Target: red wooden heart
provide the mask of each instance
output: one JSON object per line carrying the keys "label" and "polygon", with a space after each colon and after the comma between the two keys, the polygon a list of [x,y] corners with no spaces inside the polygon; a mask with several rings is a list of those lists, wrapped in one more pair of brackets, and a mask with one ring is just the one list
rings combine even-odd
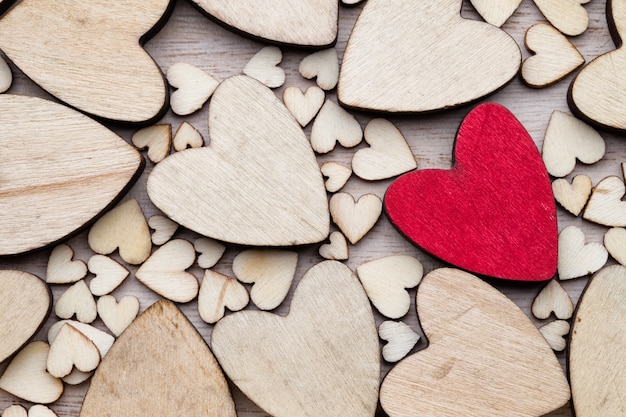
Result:
{"label": "red wooden heart", "polygon": [[466,270],[491,277],[522,281],[541,281],[551,279],[556,272],[558,235],[555,204],[548,175],[540,155],[532,139],[518,120],[505,107],[487,102],[471,111],[460,126],[455,145],[455,164],[451,170],[420,170],[402,176],[390,186],[385,196],[385,208],[390,221],[411,241],[436,257]]}

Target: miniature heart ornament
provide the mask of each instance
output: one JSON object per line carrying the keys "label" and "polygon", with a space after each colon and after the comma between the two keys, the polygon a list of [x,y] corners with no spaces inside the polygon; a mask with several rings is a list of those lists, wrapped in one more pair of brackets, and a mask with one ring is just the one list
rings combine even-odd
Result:
{"label": "miniature heart ornament", "polygon": [[270,89],[248,76],[235,76],[224,81],[215,91],[209,110],[209,131],[211,138],[210,146],[182,151],[170,156],[156,166],[148,179],[147,190],[151,201],[175,222],[208,237],[237,244],[261,246],[285,246],[320,242],[328,236],[330,224],[327,198],[322,176],[309,142],[298,123]]}
{"label": "miniature heart ornament", "polygon": [[390,220],[407,238],[431,254],[455,266],[479,274],[502,279],[526,281],[544,281],[553,277],[557,267],[557,235],[556,209],[548,175],[536,146],[524,128],[507,109],[499,105],[488,103],[479,106],[469,113],[458,131],[454,155],[456,162],[451,170],[428,169],[415,171],[401,177],[390,186],[385,197],[385,209]]}

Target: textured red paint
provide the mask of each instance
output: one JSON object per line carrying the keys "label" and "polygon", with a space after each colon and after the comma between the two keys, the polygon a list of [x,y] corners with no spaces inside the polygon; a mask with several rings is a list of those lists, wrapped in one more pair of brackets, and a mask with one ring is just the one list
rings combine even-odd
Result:
{"label": "textured red paint", "polygon": [[487,102],[477,107],[465,118],[458,132],[455,147],[455,164],[451,170],[419,170],[402,176],[389,187],[385,197],[385,208],[390,221],[411,241],[433,255],[455,266],[484,276],[521,281],[541,281],[551,279],[556,274],[558,234],[555,203],[548,174],[535,144],[521,123],[503,106]]}

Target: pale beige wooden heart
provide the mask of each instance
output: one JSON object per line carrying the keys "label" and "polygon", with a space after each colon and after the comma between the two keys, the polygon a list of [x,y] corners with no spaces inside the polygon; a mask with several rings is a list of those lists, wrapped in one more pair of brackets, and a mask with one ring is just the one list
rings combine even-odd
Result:
{"label": "pale beige wooden heart", "polygon": [[108,206],[127,188],[143,166],[143,160],[140,154],[117,135],[85,116],[68,108],[49,101],[36,98],[10,95],[0,95],[0,125],[2,129],[2,150],[0,160],[2,183],[0,187],[0,255],[20,254],[54,243],[81,228]]}
{"label": "pale beige wooden heart", "polygon": [[211,238],[238,244],[264,246],[281,246],[314,243],[324,240],[329,234],[329,220],[328,203],[322,176],[309,142],[297,122],[271,90],[247,76],[235,76],[224,81],[214,93],[209,110],[209,131],[212,141],[209,147],[190,149],[171,155],[155,167],[148,178],[147,189],[151,201],[169,217],[181,225]]}
{"label": "pale beige wooden heart", "polygon": [[213,355],[200,335],[173,303],[162,300],[152,305],[123,332],[106,355],[95,373],[81,409],[80,417],[106,417],[173,416],[177,415],[191,417],[236,417],[234,404],[225,379]]}
{"label": "pale beige wooden heart", "polygon": [[372,311],[363,289],[354,275],[347,267],[337,261],[325,261],[315,266],[305,274],[295,292],[288,316],[284,317],[269,313],[254,311],[237,312],[219,321],[213,330],[211,342],[215,355],[229,377],[248,397],[268,413],[276,417],[311,416],[373,417],[377,406],[380,365],[378,337]]}
{"label": "pale beige wooden heart", "polygon": [[[171,0],[136,0],[117,2],[102,0],[83,1],[79,0],[22,0],[0,20],[0,49],[30,78],[54,96],[74,107],[99,117],[133,123],[145,122],[157,119],[165,111],[167,102],[167,89],[160,69],[140,45],[146,33],[153,32],[155,26],[161,25],[171,6]],[[82,140],[91,137],[83,134]]]}

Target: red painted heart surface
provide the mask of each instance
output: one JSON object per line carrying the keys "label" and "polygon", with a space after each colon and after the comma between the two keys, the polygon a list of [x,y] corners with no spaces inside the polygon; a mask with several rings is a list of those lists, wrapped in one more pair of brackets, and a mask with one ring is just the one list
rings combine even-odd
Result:
{"label": "red painted heart surface", "polygon": [[551,279],[556,272],[558,235],[555,205],[548,174],[533,140],[518,120],[505,107],[487,102],[471,111],[462,123],[457,135],[454,158],[456,162],[451,170],[434,169],[415,171],[401,177],[390,186],[385,197],[385,208],[390,221],[411,241],[433,255],[453,265],[481,275],[517,281],[541,281]]}

